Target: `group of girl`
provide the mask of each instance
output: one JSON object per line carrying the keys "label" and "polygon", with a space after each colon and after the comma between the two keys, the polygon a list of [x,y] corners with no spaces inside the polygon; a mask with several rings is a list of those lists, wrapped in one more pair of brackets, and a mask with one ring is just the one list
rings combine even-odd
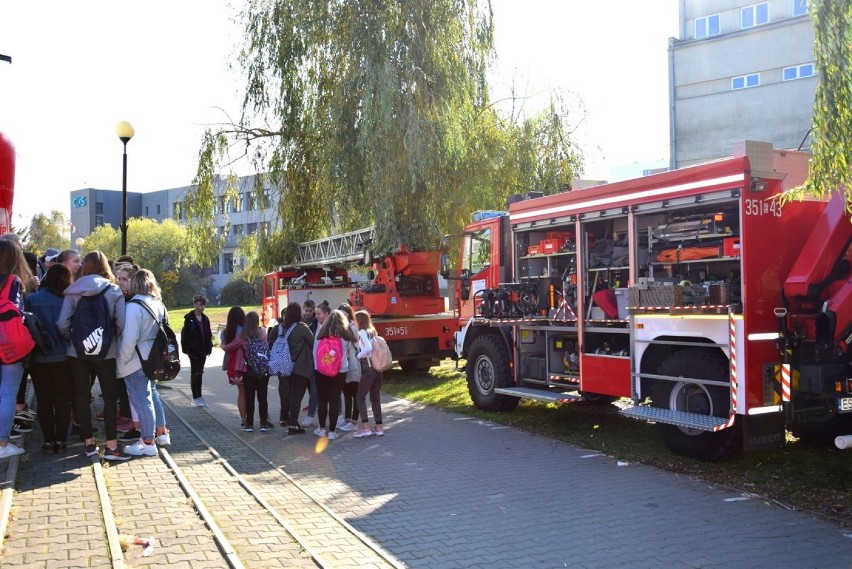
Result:
{"label": "group of girl", "polygon": [[[37,404],[37,416],[44,438],[43,451],[60,452],[65,450],[72,409],[86,456],[96,456],[100,450],[95,442],[91,422],[91,390],[95,377],[99,383],[104,403],[104,423],[106,443],[103,458],[112,461],[123,461],[135,456],[152,456],[157,454],[155,442],[162,445],[171,444],[156,383],[142,373],[141,358],[147,358],[159,327],[146,308],[150,309],[160,319],[167,315],[154,274],[129,262],[111,264],[101,251],[93,251],[81,257],[77,251],[64,251],[51,260],[42,280],[35,280],[25,261],[21,248],[12,241],[0,239],[0,284],[13,279],[8,299],[38,317],[50,341],[51,349],[45,353],[34,351],[28,359],[27,367],[33,378]],[[74,313],[82,298],[102,295],[114,336],[99,359],[90,359],[79,353],[71,339]],[[23,453],[23,449],[8,441],[15,412],[15,395],[24,372],[24,361],[0,363],[0,458]],[[119,378],[123,378],[128,393],[131,410],[140,435],[139,440],[119,449],[117,433],[117,395]]]}
{"label": "group of girl", "polygon": [[[337,439],[337,426],[346,431],[356,431],[353,437],[383,436],[380,394],[383,372],[374,369],[370,361],[373,339],[377,334],[369,314],[363,310],[354,313],[348,303],[332,311],[326,301],[316,305],[317,331],[313,334],[302,318],[302,307],[294,301],[282,311],[281,320],[267,332],[261,327],[258,313],[252,311],[247,314],[238,306],[229,310],[226,326],[221,335],[221,346],[225,352],[223,367],[227,372],[229,382],[238,388],[237,404],[241,419],[241,430],[248,432],[254,431],[254,401],[257,397],[261,432],[265,432],[273,427],[269,420],[267,395],[269,375],[255,373],[247,362],[251,341],[263,340],[271,349],[278,337],[285,336],[294,371],[288,376],[278,376],[281,411],[281,426],[288,426],[288,435],[302,434],[306,432],[299,422],[299,415],[306,389],[313,382],[316,386],[318,427],[313,431],[316,436]],[[318,347],[325,338],[339,346],[339,353],[353,356],[341,358],[337,372],[329,376],[327,368],[317,365]],[[366,403],[367,395],[370,399],[376,428],[370,428]],[[341,398],[345,395],[345,418],[339,422]],[[361,417],[360,428],[353,425]],[[358,373],[349,367],[358,365]],[[326,373],[319,372],[320,366]]]}

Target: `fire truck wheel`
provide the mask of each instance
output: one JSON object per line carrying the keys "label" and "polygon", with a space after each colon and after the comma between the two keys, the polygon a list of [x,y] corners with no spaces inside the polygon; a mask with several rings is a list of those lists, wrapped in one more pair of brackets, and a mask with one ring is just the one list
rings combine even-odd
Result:
{"label": "fire truck wheel", "polygon": [[466,369],[468,388],[474,406],[481,410],[502,412],[514,410],[520,402],[519,398],[501,394],[495,393],[494,388],[511,386],[512,382],[508,353],[501,339],[494,335],[485,335],[475,338],[469,350]]}
{"label": "fire truck wheel", "polygon": [[[718,460],[736,454],[741,450],[742,436],[739,424],[717,432],[711,432],[657,423],[657,429],[662,440],[670,450],[682,455],[707,460]],[[730,391],[721,387],[688,382],[656,381],[652,387],[652,396],[655,406],[688,412],[721,417],[727,416],[730,408]],[[702,350],[685,349],[667,358],[658,369],[657,374],[678,377],[689,377],[719,381],[726,381],[729,372],[727,361]]]}

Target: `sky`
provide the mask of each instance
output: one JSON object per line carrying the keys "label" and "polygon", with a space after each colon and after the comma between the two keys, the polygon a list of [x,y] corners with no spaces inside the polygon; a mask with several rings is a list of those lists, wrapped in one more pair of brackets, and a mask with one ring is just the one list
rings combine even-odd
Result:
{"label": "sky", "polygon": [[[129,121],[137,132],[128,145],[128,192],[146,192],[189,185],[195,174],[198,150],[205,127],[238,118],[241,98],[239,73],[231,68],[241,32],[233,21],[239,1],[199,0],[128,2],[93,0],[84,3],[55,0],[0,1],[0,54],[12,56],[12,64],[0,61],[0,129],[16,147],[14,226],[27,226],[32,215],[57,209],[69,215],[69,192],[84,187],[121,190],[122,144],[114,132],[118,121]],[[492,99],[507,99],[512,85],[523,98],[524,111],[532,113],[546,105],[554,88],[575,105],[576,138],[586,159],[585,179],[611,179],[619,167],[668,159],[667,38],[677,36],[677,0],[638,2],[631,0],[492,0],[497,57],[491,79]]]}

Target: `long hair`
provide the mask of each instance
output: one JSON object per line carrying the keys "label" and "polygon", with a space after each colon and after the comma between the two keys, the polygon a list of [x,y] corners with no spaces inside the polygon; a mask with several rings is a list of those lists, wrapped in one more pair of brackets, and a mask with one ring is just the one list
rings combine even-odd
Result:
{"label": "long hair", "polygon": [[29,281],[32,274],[27,265],[22,249],[11,239],[2,239],[0,242],[0,274],[15,275],[20,278],[24,291],[29,291]]}
{"label": "long hair", "polygon": [[224,332],[224,336],[225,343],[231,342],[235,337],[237,332],[237,328],[244,325],[246,317],[244,310],[239,306],[233,306],[228,313],[226,321],[226,326]]}
{"label": "long hair", "polygon": [[63,264],[71,258],[75,256],[79,257],[81,255],[78,251],[71,249],[66,249],[61,252],[55,257],[54,262]]}
{"label": "long hair", "polygon": [[350,323],[354,321],[354,312],[350,304],[343,302],[337,309],[343,312],[346,316]]}
{"label": "long hair", "polygon": [[377,332],[373,324],[369,313],[365,310],[360,310],[355,313],[355,318],[358,328],[366,332],[370,338],[375,337]]}
{"label": "long hair", "polygon": [[344,313],[339,310],[333,310],[323,324],[317,336],[320,339],[328,336],[339,337],[351,342],[357,341],[357,338],[349,328],[349,322]]}
{"label": "long hair", "polygon": [[115,283],[115,277],[110,267],[107,257],[101,251],[92,251],[84,256],[82,262],[81,276],[93,274],[98,275],[109,280],[110,282]]}
{"label": "long hair", "polygon": [[135,295],[149,295],[158,300],[162,300],[161,290],[153,273],[146,269],[141,269],[134,273],[130,280],[129,294],[131,297]]}
{"label": "long hair", "polygon": [[61,297],[64,295],[64,291],[72,282],[72,275],[70,270],[65,265],[54,263],[47,271],[42,282],[42,286],[55,295]]}
{"label": "long hair", "polygon": [[300,322],[302,319],[302,309],[298,302],[290,302],[285,309],[283,320],[283,326],[286,330],[291,324]]}
{"label": "long hair", "polygon": [[246,339],[253,338],[257,338],[261,335],[259,334],[260,326],[260,320],[258,312],[254,311],[251,311],[245,314],[245,317],[241,336]]}

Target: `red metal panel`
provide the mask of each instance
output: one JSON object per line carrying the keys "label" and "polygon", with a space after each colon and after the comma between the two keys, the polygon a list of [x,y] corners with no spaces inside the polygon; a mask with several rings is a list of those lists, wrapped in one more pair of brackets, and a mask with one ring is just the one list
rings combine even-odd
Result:
{"label": "red metal panel", "polygon": [[781,181],[771,181],[765,191],[751,190],[750,177],[744,187],[741,198],[741,220],[740,224],[743,310],[744,318],[744,342],[741,342],[739,367],[740,395],[745,398],[746,413],[752,407],[765,405],[762,378],[764,363],[779,360],[778,350],[774,342],[748,340],[749,335],[777,331],[777,320],[773,309],[783,306],[782,287],[804,245],[809,232],[815,227],[826,203],[811,201],[793,201],[781,207],[777,200],[777,194],[784,190]]}
{"label": "red metal panel", "polygon": [[581,354],[580,363],[580,391],[619,397],[631,397],[631,359],[627,357],[619,357],[590,354]]}

